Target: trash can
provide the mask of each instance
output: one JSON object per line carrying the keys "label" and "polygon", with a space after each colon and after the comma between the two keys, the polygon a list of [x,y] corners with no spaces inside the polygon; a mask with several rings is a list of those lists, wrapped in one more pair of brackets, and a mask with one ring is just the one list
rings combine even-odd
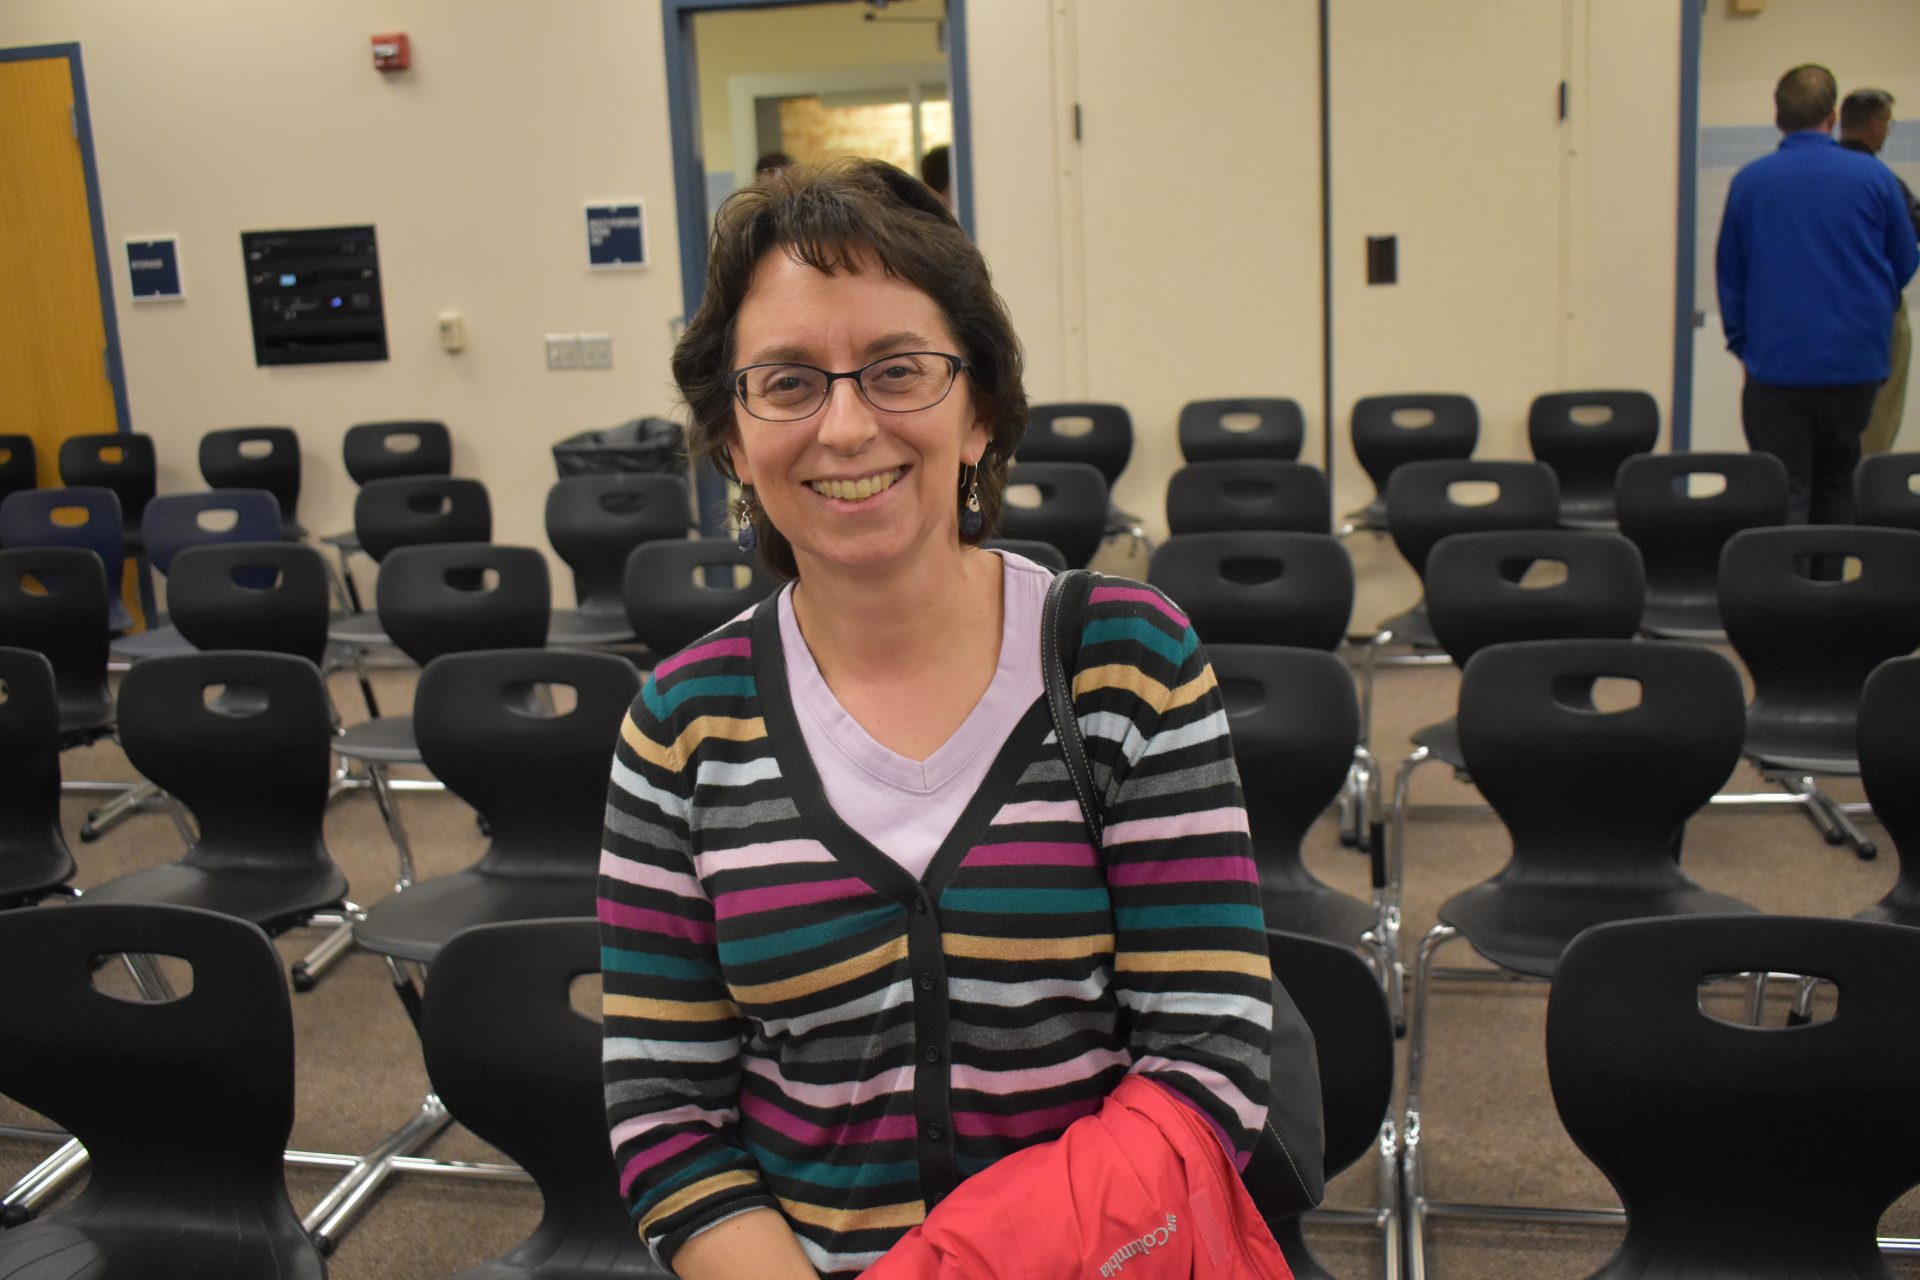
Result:
{"label": "trash can", "polygon": [[610,429],[584,431],[561,440],[552,449],[559,477],[620,472],[648,472],[686,475],[687,457],[683,427],[671,419],[650,416],[636,419]]}

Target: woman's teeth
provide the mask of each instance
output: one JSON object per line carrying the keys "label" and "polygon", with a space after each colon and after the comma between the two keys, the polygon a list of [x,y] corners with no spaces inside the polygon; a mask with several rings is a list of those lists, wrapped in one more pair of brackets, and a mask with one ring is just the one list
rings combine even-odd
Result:
{"label": "woman's teeth", "polygon": [[832,480],[809,482],[809,487],[823,496],[834,499],[856,501],[870,497],[891,487],[898,479],[901,473],[897,468],[877,475],[854,481]]}

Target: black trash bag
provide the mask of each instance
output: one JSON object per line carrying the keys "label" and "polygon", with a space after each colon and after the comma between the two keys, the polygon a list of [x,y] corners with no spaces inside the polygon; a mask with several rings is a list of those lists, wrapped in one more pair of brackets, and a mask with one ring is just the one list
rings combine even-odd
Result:
{"label": "black trash bag", "polygon": [[688,463],[683,427],[670,419],[650,416],[636,419],[613,428],[581,432],[556,443],[552,449],[559,477],[569,476],[623,472],[684,474]]}

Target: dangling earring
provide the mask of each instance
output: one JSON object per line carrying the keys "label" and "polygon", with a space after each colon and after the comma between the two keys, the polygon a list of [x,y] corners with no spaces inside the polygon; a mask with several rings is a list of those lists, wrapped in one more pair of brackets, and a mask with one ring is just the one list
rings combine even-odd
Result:
{"label": "dangling earring", "polygon": [[754,518],[757,513],[758,505],[751,490],[743,487],[737,513],[738,524],[737,543],[741,552],[746,553],[754,551],[757,546],[757,530]]}
{"label": "dangling earring", "polygon": [[959,531],[963,538],[977,537],[983,528],[984,519],[979,498],[977,482],[979,469],[977,465],[967,465],[966,470],[965,488],[963,508],[959,518]]}

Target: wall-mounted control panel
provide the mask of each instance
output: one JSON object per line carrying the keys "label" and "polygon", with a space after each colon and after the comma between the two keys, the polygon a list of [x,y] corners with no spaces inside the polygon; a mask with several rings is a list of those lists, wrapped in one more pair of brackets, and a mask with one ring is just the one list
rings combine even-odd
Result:
{"label": "wall-mounted control panel", "polygon": [[387,360],[388,353],[375,230],[372,225],[241,233],[257,364],[262,366]]}

